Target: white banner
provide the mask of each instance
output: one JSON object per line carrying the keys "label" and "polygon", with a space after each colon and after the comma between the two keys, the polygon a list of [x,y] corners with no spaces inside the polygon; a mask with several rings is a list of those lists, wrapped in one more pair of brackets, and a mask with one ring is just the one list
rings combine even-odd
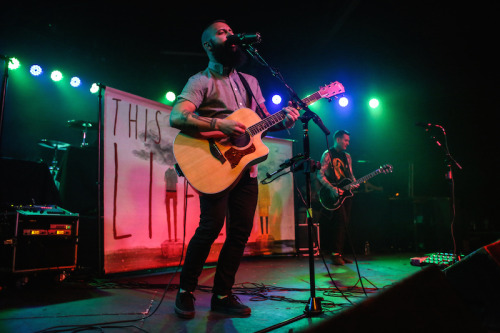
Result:
{"label": "white banner", "polygon": [[[104,273],[111,273],[158,268],[177,265],[199,222],[199,197],[190,186],[186,185],[185,178],[178,177],[174,169],[173,141],[179,130],[169,127],[170,106],[107,87],[105,91],[104,118],[104,162],[103,179],[104,229]],[[289,174],[269,184],[260,186],[260,199],[255,218],[254,228],[247,247],[246,255],[293,251],[294,227],[293,177]],[[264,143],[270,148],[269,158],[259,165],[259,176],[272,171],[292,155],[291,141],[279,139],[264,139]],[[216,261],[225,236],[225,229],[213,246],[208,261]],[[184,211],[186,211],[186,238],[184,239]],[[186,186],[187,191],[186,208],[184,197]]]}

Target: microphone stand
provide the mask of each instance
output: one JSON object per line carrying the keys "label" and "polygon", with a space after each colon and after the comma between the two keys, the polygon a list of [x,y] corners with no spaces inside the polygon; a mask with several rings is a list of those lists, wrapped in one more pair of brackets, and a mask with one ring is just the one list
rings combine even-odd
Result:
{"label": "microphone stand", "polygon": [[0,157],[2,157],[2,145],[3,129],[3,125],[5,106],[5,102],[7,86],[9,73],[9,69],[8,67],[10,60],[10,58],[4,55],[0,55],[0,59],[5,61],[4,62],[4,72],[1,89],[0,96]]}
{"label": "microphone stand", "polygon": [[447,137],[445,129],[443,127],[439,125],[434,125],[439,128],[440,128],[443,133],[445,140],[444,146],[435,136],[431,135],[431,139],[433,139],[438,146],[442,149],[445,155],[445,161],[449,169],[448,173],[447,173],[446,177],[449,181],[453,179],[452,174],[452,164],[453,164],[460,169],[462,169],[461,165],[452,157],[449,151],[447,143]]}
{"label": "microphone stand", "polygon": [[[305,318],[315,317],[323,314],[321,302],[324,299],[315,295],[315,274],[314,261],[313,238],[313,223],[311,201],[311,186],[310,171],[307,167],[305,172],[306,180],[306,191],[308,243],[309,268],[310,282],[310,297],[306,306],[303,314],[269,327],[265,329],[258,331],[258,333],[270,331]],[[273,76],[279,79],[289,92],[292,99],[299,107],[306,111],[299,118],[303,124],[303,138],[304,160],[310,160],[310,147],[308,131],[308,124],[311,119],[321,128],[326,135],[330,134],[329,130],[325,127],[319,116],[308,109],[307,105],[305,105],[295,92],[285,81],[280,72],[276,69],[270,66],[266,62],[252,45],[241,45],[252,58],[270,70]]]}
{"label": "microphone stand", "polygon": [[98,238],[98,276],[104,276],[104,215],[103,217],[104,209],[104,202],[103,181],[104,163],[103,156],[104,148],[103,133],[104,126],[103,122],[104,118],[103,102],[104,94],[106,87],[104,84],[99,83],[98,100],[98,136],[97,141],[98,141],[97,164],[97,216]]}
{"label": "microphone stand", "polygon": [[[444,160],[448,170],[445,175],[445,177],[449,182],[450,186],[451,208],[452,219],[451,226],[451,232],[453,244],[454,249],[453,250],[454,257],[458,260],[460,260],[460,257],[457,252],[455,237],[454,232],[455,208],[455,199],[454,180],[452,167],[456,165],[461,171],[462,167],[451,155],[448,148],[446,131],[443,126],[437,125],[433,125],[442,131],[444,138],[444,145],[437,139],[435,135],[431,135],[430,137],[436,144],[436,145],[442,149],[445,156]],[[427,128],[426,131],[430,131]]]}

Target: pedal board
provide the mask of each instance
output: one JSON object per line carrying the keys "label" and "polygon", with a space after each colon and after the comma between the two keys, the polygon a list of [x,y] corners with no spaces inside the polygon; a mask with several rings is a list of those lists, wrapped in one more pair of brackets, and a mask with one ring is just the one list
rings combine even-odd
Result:
{"label": "pedal board", "polygon": [[424,257],[415,257],[410,259],[410,264],[414,266],[419,266],[436,265],[444,268],[449,266],[459,261],[456,254],[449,253],[437,252],[428,255]]}

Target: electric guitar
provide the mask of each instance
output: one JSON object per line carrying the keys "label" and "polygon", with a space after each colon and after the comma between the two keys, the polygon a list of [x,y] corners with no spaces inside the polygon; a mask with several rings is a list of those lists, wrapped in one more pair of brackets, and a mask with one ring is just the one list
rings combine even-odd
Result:
{"label": "electric guitar", "polygon": [[353,182],[351,179],[346,178],[340,181],[336,187],[344,191],[339,195],[335,195],[333,191],[327,186],[322,186],[319,192],[319,200],[323,207],[328,210],[335,210],[339,208],[343,203],[346,198],[354,196],[351,191],[354,187],[381,173],[391,173],[393,169],[392,165],[386,164],[378,169],[363,177]]}
{"label": "electric guitar", "polygon": [[[173,144],[173,150],[178,169],[197,192],[203,194],[219,194],[231,188],[239,179],[244,171],[250,167],[267,159],[269,149],[262,141],[260,134],[285,119],[286,113],[282,110],[262,120],[252,109],[243,108],[233,112],[226,118],[242,122],[246,127],[246,132],[238,136],[229,138],[221,133],[220,138],[212,138],[208,139],[200,136],[195,136],[182,131],[177,134]],[[329,98],[345,92],[343,85],[337,81],[323,87],[318,91],[302,100],[305,105],[309,105],[323,98]]]}

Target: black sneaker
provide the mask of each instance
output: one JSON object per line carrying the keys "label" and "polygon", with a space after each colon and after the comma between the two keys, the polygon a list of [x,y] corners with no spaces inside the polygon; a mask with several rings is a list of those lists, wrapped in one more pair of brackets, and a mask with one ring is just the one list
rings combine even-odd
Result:
{"label": "black sneaker", "polygon": [[342,258],[346,264],[347,262],[348,264],[353,263],[353,261],[347,258],[342,256]]}
{"label": "black sneaker", "polygon": [[211,310],[214,311],[231,315],[245,316],[249,316],[251,313],[251,309],[247,306],[241,303],[240,299],[235,295],[232,294],[232,293],[221,299],[214,293],[211,300]]}
{"label": "black sneaker", "polygon": [[345,264],[345,262],[343,258],[340,254],[333,254],[332,257],[332,264],[337,266],[341,266]]}
{"label": "black sneaker", "polygon": [[186,319],[190,319],[194,318],[195,314],[194,304],[195,298],[192,293],[187,291],[183,292],[179,292],[177,293],[174,310],[176,314],[181,318]]}

